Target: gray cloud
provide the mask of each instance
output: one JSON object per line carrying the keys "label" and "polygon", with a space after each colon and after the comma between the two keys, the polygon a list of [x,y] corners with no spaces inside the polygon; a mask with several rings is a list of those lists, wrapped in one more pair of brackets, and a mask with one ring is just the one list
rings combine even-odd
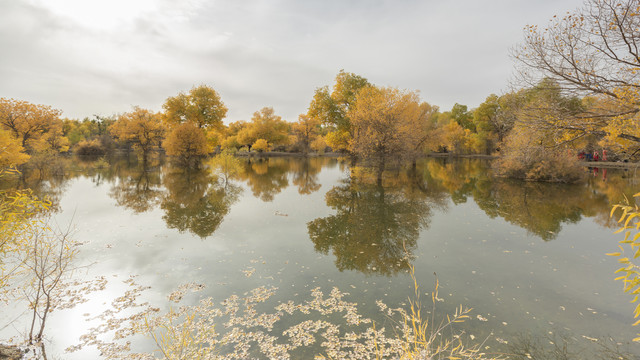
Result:
{"label": "gray cloud", "polygon": [[[521,39],[521,29],[528,23],[544,24],[551,16],[572,10],[581,4],[578,0],[547,1],[505,0],[461,0],[453,2],[408,0],[392,1],[337,0],[317,1],[276,0],[220,1],[194,0],[190,1],[148,0],[145,8],[121,9],[121,18],[114,12],[105,18],[85,6],[86,18],[73,14],[74,7],[63,8],[40,0],[0,1],[0,96],[18,98],[51,105],[64,111],[65,116],[76,117],[124,112],[136,105],[158,110],[166,98],[204,82],[218,90],[230,110],[228,120],[249,119],[253,112],[265,106],[273,106],[278,114],[291,121],[306,110],[315,88],[332,83],[336,73],[341,69],[362,75],[379,85],[419,90],[424,100],[448,110],[456,102],[476,107],[487,95],[505,90],[512,68],[507,50]],[[127,5],[121,1],[111,6]]]}

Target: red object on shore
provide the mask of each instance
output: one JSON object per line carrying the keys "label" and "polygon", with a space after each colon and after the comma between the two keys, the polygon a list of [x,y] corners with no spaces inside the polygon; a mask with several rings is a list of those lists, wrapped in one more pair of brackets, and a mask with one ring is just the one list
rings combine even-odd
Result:
{"label": "red object on shore", "polygon": [[606,151],[604,148],[602,151],[602,161],[607,161],[606,152]]}

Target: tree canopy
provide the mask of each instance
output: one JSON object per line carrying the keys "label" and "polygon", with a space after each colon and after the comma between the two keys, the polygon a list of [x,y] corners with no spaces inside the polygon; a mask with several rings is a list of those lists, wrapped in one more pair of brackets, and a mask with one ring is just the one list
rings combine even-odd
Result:
{"label": "tree canopy", "polygon": [[554,16],[547,28],[541,29],[537,26],[528,26],[525,30],[525,40],[513,52],[519,62],[520,78],[529,86],[537,85],[542,77],[551,78],[564,94],[593,97],[590,106],[583,113],[555,111],[555,116],[538,116],[538,127],[562,129],[566,137],[572,139],[589,135],[606,136],[611,143],[621,139],[640,143],[640,119],[638,115],[640,108],[640,74],[638,70],[640,66],[640,7],[636,1],[608,0],[587,0],[584,7],[563,17]]}
{"label": "tree canopy", "polygon": [[123,141],[131,142],[141,153],[144,163],[146,163],[149,152],[154,148],[160,146],[166,130],[162,122],[162,117],[160,113],[155,113],[146,109],[134,107],[133,111],[120,115],[118,119],[110,128],[111,133],[117,138]]}
{"label": "tree canopy", "polygon": [[30,149],[33,141],[38,140],[55,125],[61,121],[59,118],[61,111],[46,105],[40,105],[14,99],[0,98],[0,126],[9,131],[13,134],[15,138],[19,139],[22,147],[28,150]]}
{"label": "tree canopy", "polygon": [[181,93],[173,97],[168,97],[163,106],[165,113],[168,122],[176,124],[187,122],[191,122],[200,128],[210,128],[208,127],[218,128],[222,126],[222,119],[225,117],[228,110],[222,101],[220,95],[211,87],[205,85],[201,85],[191,89],[187,94]]}

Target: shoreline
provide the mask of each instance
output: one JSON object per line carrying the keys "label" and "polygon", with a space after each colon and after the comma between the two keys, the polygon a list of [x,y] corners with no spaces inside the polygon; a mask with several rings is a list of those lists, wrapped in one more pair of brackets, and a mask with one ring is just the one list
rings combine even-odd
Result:
{"label": "shoreline", "polygon": [[636,162],[616,162],[596,161],[592,161],[588,162],[584,161],[577,162],[582,166],[590,168],[610,168],[631,169],[635,169],[640,168],[640,163]]}

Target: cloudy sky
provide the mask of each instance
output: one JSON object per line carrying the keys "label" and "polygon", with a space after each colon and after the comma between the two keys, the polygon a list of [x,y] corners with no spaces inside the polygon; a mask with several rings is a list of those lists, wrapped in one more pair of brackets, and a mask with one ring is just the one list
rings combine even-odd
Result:
{"label": "cloudy sky", "polygon": [[206,84],[216,89],[229,109],[226,121],[249,120],[254,111],[269,105],[287,121],[296,121],[298,114],[305,112],[316,87],[331,85],[340,68],[364,76],[375,84],[419,91],[423,100],[447,110],[456,102],[475,108],[488,94],[506,91],[514,67],[508,51],[522,39],[522,28],[528,24],[545,25],[554,14],[563,14],[580,6],[581,0],[210,0],[0,0],[0,97],[10,97],[53,106],[64,111],[64,116],[77,118],[126,112],[136,105],[159,111],[166,98],[197,85]]}

